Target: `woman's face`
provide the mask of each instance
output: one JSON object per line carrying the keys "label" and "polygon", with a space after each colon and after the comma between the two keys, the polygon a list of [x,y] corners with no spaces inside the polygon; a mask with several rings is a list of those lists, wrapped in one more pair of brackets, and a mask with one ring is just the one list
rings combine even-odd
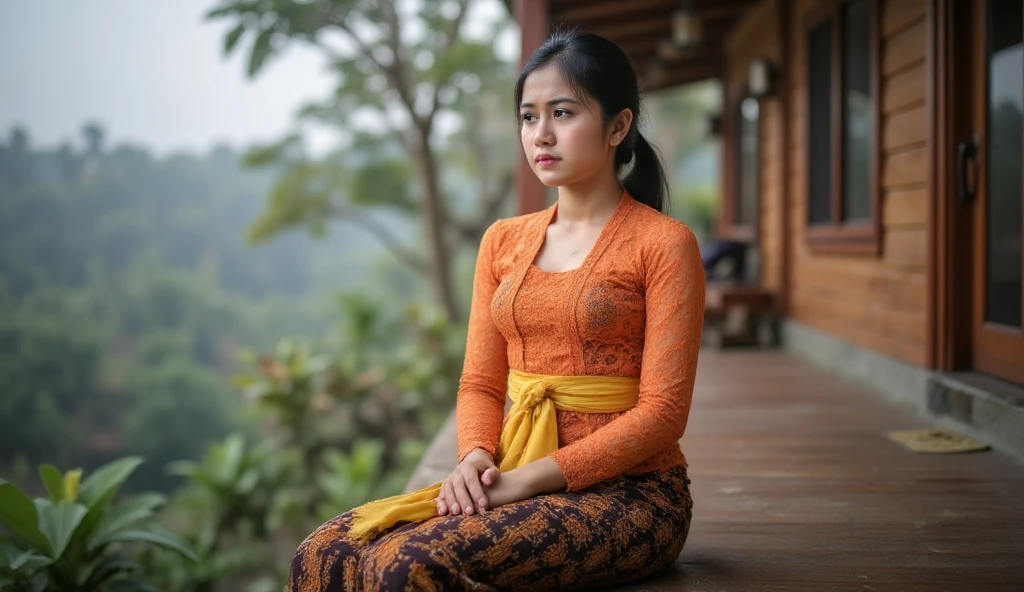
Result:
{"label": "woman's face", "polygon": [[629,127],[628,120],[622,130],[621,115],[608,127],[602,121],[600,104],[587,97],[577,97],[565,81],[554,64],[548,64],[532,72],[524,82],[522,100],[520,107],[521,140],[525,155],[537,177],[545,186],[559,186],[583,184],[597,176],[606,168],[614,169],[614,153]]}

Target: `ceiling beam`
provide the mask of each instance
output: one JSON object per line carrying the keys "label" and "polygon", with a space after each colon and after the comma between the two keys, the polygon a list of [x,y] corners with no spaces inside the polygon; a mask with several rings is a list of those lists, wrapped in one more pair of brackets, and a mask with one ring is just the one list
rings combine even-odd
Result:
{"label": "ceiling beam", "polygon": [[654,11],[668,15],[679,5],[679,0],[635,0],[628,2],[619,1],[607,2],[593,2],[577,7],[572,7],[562,10],[553,8],[552,15],[562,21],[582,24],[605,19],[617,19],[634,20],[638,14],[648,11]]}
{"label": "ceiling beam", "polygon": [[590,27],[592,32],[615,41],[641,36],[667,34],[671,28],[669,20],[665,18],[650,18],[641,20],[636,19],[620,23],[611,24],[600,27]]}
{"label": "ceiling beam", "polygon": [[719,60],[723,57],[720,49],[715,47],[702,47],[688,54],[685,59],[675,60],[663,60],[652,54],[635,57],[630,58],[638,72],[645,69],[651,64],[657,61],[667,68],[684,67],[690,64],[699,63],[711,60]]}
{"label": "ceiling beam", "polygon": [[672,69],[668,71],[664,78],[655,84],[655,81],[648,80],[646,76],[641,79],[641,86],[647,92],[666,89],[677,86],[721,77],[722,70],[720,61],[715,60],[705,62],[690,64],[683,68]]}

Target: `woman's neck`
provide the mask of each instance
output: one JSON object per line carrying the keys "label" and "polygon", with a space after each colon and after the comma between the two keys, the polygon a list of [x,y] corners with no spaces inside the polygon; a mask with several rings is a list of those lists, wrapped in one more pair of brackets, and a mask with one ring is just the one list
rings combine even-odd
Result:
{"label": "woman's neck", "polygon": [[612,170],[610,175],[600,175],[594,178],[590,182],[569,186],[559,186],[558,191],[558,200],[557,217],[559,221],[571,224],[589,224],[598,223],[602,224],[607,221],[615,210],[623,194],[623,187]]}

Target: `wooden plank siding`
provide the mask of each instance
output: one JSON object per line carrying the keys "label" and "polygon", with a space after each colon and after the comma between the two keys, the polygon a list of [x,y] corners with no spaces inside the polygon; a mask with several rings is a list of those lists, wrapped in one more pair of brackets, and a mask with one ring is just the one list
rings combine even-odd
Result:
{"label": "wooden plank siding", "polygon": [[[920,366],[926,366],[927,238],[927,131],[925,54],[926,48],[925,0],[881,0],[880,30],[882,37],[880,47],[882,124],[880,141],[882,153],[881,190],[882,255],[877,257],[812,254],[805,241],[807,188],[806,183],[806,14],[818,5],[820,0],[794,0],[791,13],[792,48],[790,65],[790,111],[787,118],[790,157],[785,190],[790,193],[789,228],[791,261],[790,314],[795,320],[871,350]],[[776,218],[762,218],[764,227],[780,223]],[[776,236],[766,229],[765,236]]]}
{"label": "wooden plank siding", "polygon": [[[783,212],[781,180],[782,174],[779,150],[782,121],[781,103],[776,96],[759,100],[760,113],[759,150],[759,183],[758,207],[759,225],[756,231],[756,239],[760,249],[760,277],[762,285],[776,293],[782,286],[783,237],[781,233]],[[766,0],[758,5],[739,21],[725,42],[726,67],[724,84],[727,109],[732,109],[736,98],[745,92],[749,62],[755,58],[767,58],[777,63],[781,60],[779,53],[778,0]],[[727,177],[722,187],[732,188],[735,162],[721,168]],[[723,221],[724,234],[728,234],[728,221]],[[726,199],[732,199],[731,189],[724,193]],[[726,152],[726,161],[733,158],[732,152]],[[724,144],[731,148],[731,140]]]}

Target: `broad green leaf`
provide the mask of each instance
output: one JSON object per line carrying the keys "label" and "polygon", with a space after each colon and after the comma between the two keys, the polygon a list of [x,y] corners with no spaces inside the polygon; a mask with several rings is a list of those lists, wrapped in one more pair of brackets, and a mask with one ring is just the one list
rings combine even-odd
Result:
{"label": "broad green leaf", "polygon": [[109,505],[130,473],[142,462],[141,458],[135,457],[127,457],[110,463],[96,470],[82,485],[79,496],[78,502],[89,506],[89,511],[80,528],[83,533],[91,532],[107,510]]}
{"label": "broad green leaf", "polygon": [[43,551],[49,555],[53,552],[52,547],[44,534],[40,531],[38,510],[32,500],[10,483],[0,478],[0,522],[8,527],[14,534],[27,542],[37,549]]}
{"label": "broad green leaf", "polygon": [[176,552],[193,561],[197,561],[196,555],[180,538],[161,527],[153,525],[145,530],[124,530],[114,533],[108,538],[108,542],[148,542]]}
{"label": "broad green leaf", "polygon": [[78,503],[59,502],[55,504],[46,499],[37,499],[36,503],[39,514],[39,521],[40,529],[48,538],[52,546],[51,558],[59,559],[67,546],[76,529],[88,512],[88,508]]}
{"label": "broad green leaf", "polygon": [[45,567],[53,563],[51,558],[32,550],[26,550],[17,555],[9,556],[4,552],[4,560],[8,562],[9,568],[14,571],[20,570],[24,573],[32,573],[40,568]]}
{"label": "broad green leaf", "polygon": [[271,42],[274,31],[271,29],[264,29],[259,34],[253,44],[248,65],[248,76],[253,77],[260,70],[272,50]]}
{"label": "broad green leaf", "polygon": [[107,511],[87,539],[87,550],[91,552],[106,539],[116,532],[127,528],[142,520],[149,518],[154,515],[155,509],[163,505],[167,499],[162,495],[155,493],[145,493],[127,500]]}
{"label": "broad green leaf", "polygon": [[240,472],[245,450],[245,443],[243,438],[240,434],[232,433],[225,439],[222,450],[223,456],[222,461],[217,471],[217,478],[220,483],[224,484],[234,482]]}
{"label": "broad green leaf", "polygon": [[235,485],[235,491],[240,495],[247,495],[251,494],[253,490],[259,482],[260,475],[257,469],[253,468],[245,472],[238,480]]}
{"label": "broad green leaf", "polygon": [[83,586],[84,590],[92,590],[99,589],[102,584],[111,578],[123,573],[137,572],[140,568],[138,564],[133,561],[116,557],[106,557],[95,567]]}
{"label": "broad green leaf", "polygon": [[92,509],[104,499],[108,504],[127,478],[142,462],[141,457],[126,457],[107,464],[93,472],[81,485],[78,502]]}
{"label": "broad green leaf", "polygon": [[63,476],[58,468],[49,464],[42,464],[39,468],[40,477],[52,501],[56,502],[63,499]]}
{"label": "broad green leaf", "polygon": [[242,35],[245,33],[246,28],[244,23],[240,23],[235,28],[231,30],[225,38],[224,47],[224,55],[230,55],[234,49]]}

